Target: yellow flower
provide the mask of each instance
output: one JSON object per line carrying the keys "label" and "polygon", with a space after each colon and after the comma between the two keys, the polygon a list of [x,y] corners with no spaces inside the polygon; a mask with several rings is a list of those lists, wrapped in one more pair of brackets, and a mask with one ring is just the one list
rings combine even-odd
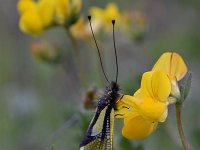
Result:
{"label": "yellow flower", "polygon": [[17,5],[17,8],[20,14],[21,15],[27,11],[32,10],[36,8],[36,2],[32,0],[20,0]]}
{"label": "yellow flower", "polygon": [[42,0],[38,2],[38,10],[41,16],[44,21],[46,26],[47,26],[51,25],[55,23],[56,24],[64,24],[67,18],[68,18],[69,12],[69,0]]}
{"label": "yellow flower", "polygon": [[37,5],[37,10],[36,10],[40,16],[43,23],[43,27],[45,28],[46,27],[50,27],[48,26],[52,25],[54,17],[55,10],[54,6],[55,8],[55,0],[40,0]]}
{"label": "yellow flower", "polygon": [[55,8],[56,14],[55,13],[56,18],[56,22],[59,24],[63,24],[65,21],[65,20],[69,14],[69,0],[57,0],[55,4]]}
{"label": "yellow flower", "polygon": [[141,85],[140,89],[132,96],[126,95],[121,98],[117,103],[116,117],[120,118],[120,117],[124,118],[124,126],[122,130],[122,132],[123,136],[129,139],[142,139],[144,138],[153,132],[159,122],[164,122],[167,116],[167,99],[169,95],[171,90],[171,86],[170,81],[166,74],[164,72],[160,71],[150,71],[152,72],[148,72],[144,73],[142,78]]}
{"label": "yellow flower", "polygon": [[167,52],[163,54],[154,66],[151,72],[144,73],[142,78],[141,85],[140,89],[135,92],[134,96],[124,95],[117,103],[116,118],[124,118],[124,126],[122,130],[122,135],[129,139],[140,139],[144,138],[149,135],[155,130],[158,123],[160,122],[164,122],[166,118],[168,113],[167,108],[168,104],[176,101],[172,100],[173,96],[177,100],[180,96],[180,92],[178,82],[186,75],[187,71],[187,67],[185,63],[179,54]]}
{"label": "yellow flower", "polygon": [[171,90],[171,95],[179,99],[180,97],[180,90],[178,85],[178,81],[179,81],[187,74],[188,70],[186,65],[184,61],[181,56],[177,53],[173,52],[167,52],[163,54],[162,55],[158,60],[154,66],[152,70],[157,71],[155,70],[160,70],[165,72],[169,77],[171,81],[172,91]]}
{"label": "yellow flower", "polygon": [[[88,23],[85,22],[87,21],[85,21],[83,16],[81,16],[75,24],[70,27],[70,31],[73,36],[74,37],[78,39],[82,39],[86,40],[84,39],[89,39],[91,36],[91,31]],[[96,32],[96,29],[95,30]]]}
{"label": "yellow flower", "polygon": [[140,115],[136,116],[127,118],[124,119],[124,126],[122,130],[122,132],[123,136],[129,139],[142,139],[146,137],[152,133],[155,129],[158,123],[157,122],[153,122],[150,120],[145,119]]}
{"label": "yellow flower", "polygon": [[35,11],[28,11],[24,13],[20,19],[19,25],[21,30],[26,33],[29,34],[34,35],[38,35],[42,33],[43,31],[43,23],[39,14]]}
{"label": "yellow flower", "polygon": [[[20,0],[17,6],[20,14],[20,27],[23,32],[33,35],[37,35],[41,33],[46,29],[53,26],[57,25],[70,26],[77,20],[78,16],[78,12],[80,11],[81,5],[81,0],[70,1],[68,0],[40,0],[36,1],[30,0]],[[37,20],[34,22],[33,18]]]}
{"label": "yellow flower", "polygon": [[103,9],[98,7],[91,7],[89,13],[90,11],[90,13],[93,17],[94,22],[98,22],[101,25],[107,28],[108,29],[109,29],[113,26],[111,24],[112,20],[116,20],[116,25],[118,25],[121,21],[121,16],[118,8],[116,4],[114,3],[110,3],[105,7],[107,8]]}

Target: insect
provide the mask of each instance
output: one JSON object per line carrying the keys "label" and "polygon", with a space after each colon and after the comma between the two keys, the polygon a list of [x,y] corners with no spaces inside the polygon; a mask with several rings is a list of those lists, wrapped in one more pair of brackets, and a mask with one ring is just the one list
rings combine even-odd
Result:
{"label": "insect", "polygon": [[119,96],[120,96],[119,91],[119,87],[117,83],[118,73],[118,64],[116,48],[115,42],[114,29],[115,20],[112,20],[113,30],[113,41],[115,53],[116,66],[117,70],[116,74],[116,78],[115,82],[109,82],[109,81],[104,71],[102,62],[99,49],[95,38],[91,23],[91,16],[88,16],[88,18],[93,37],[97,48],[100,61],[102,70],[104,75],[106,79],[109,84],[106,88],[103,95],[98,99],[98,101],[96,111],[92,120],[84,136],[84,137],[79,146],[79,150],[112,150],[113,148],[113,140],[114,120],[114,111],[116,102]]}

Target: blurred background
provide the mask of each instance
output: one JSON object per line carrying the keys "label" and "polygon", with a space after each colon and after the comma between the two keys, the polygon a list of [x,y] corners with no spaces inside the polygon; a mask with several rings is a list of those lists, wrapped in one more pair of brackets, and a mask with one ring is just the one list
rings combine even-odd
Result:
{"label": "blurred background", "polygon": [[[77,67],[75,58],[70,41],[65,32],[61,27],[52,28],[39,37],[31,37],[22,33],[19,28],[19,16],[16,8],[17,0],[0,0],[0,95],[0,149],[5,150],[41,150],[45,149],[64,150],[73,150],[77,149],[80,141],[91,119],[94,110],[88,110],[83,108],[86,91],[93,88],[102,89],[106,84],[101,71],[93,41],[78,41],[78,45],[80,49],[80,59],[84,73],[84,79],[87,83],[87,89],[83,88],[79,78],[80,74]],[[185,133],[192,150],[196,150],[200,149],[200,99],[199,101],[200,71],[199,67],[200,61],[200,21],[199,17],[200,11],[200,0],[147,0],[134,1],[130,0],[122,1],[118,0],[114,1],[100,0],[84,0],[82,13],[87,15],[88,7],[93,6],[105,7],[109,1],[117,4],[120,10],[132,10],[142,12],[145,18],[146,28],[145,32],[135,38],[129,37],[117,31],[116,32],[116,42],[119,60],[119,82],[121,90],[124,94],[132,94],[139,86],[142,73],[151,69],[153,65],[162,53],[166,51],[176,51],[183,57],[193,75],[191,92],[184,105],[182,117]],[[132,149],[143,150],[181,150],[182,146],[178,134],[175,117],[175,110],[173,105],[169,109],[169,115],[166,122],[160,124],[158,128],[152,135],[141,141],[128,141],[122,138],[120,129],[122,126],[122,120],[116,120],[114,147],[115,150],[127,150]],[[49,63],[33,58],[31,51],[31,46],[33,41],[44,40],[57,44],[63,50],[61,63]],[[112,38],[112,34],[106,34],[99,44],[103,52],[103,59],[106,70],[110,79],[115,79],[115,65]]]}

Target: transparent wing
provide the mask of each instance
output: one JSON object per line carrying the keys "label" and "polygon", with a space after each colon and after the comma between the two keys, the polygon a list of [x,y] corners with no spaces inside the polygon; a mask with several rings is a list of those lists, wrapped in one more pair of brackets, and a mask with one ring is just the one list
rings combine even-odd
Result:
{"label": "transparent wing", "polygon": [[[81,144],[80,145],[80,150],[112,150],[113,137],[114,119],[114,109],[109,107],[105,107],[100,113],[98,119],[97,117],[95,118],[96,114],[95,115],[92,121],[84,138]],[[89,129],[93,128],[92,129],[92,130]],[[97,120],[94,119],[96,119],[97,118]],[[94,123],[95,121],[95,125]]]}

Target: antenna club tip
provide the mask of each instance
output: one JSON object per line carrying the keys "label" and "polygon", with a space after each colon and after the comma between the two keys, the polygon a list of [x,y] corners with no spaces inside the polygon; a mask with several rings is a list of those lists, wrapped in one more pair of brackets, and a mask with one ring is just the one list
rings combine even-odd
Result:
{"label": "antenna club tip", "polygon": [[89,14],[88,16],[88,20],[91,20],[91,16]]}
{"label": "antenna club tip", "polygon": [[112,20],[112,24],[114,25],[115,24],[115,20]]}

